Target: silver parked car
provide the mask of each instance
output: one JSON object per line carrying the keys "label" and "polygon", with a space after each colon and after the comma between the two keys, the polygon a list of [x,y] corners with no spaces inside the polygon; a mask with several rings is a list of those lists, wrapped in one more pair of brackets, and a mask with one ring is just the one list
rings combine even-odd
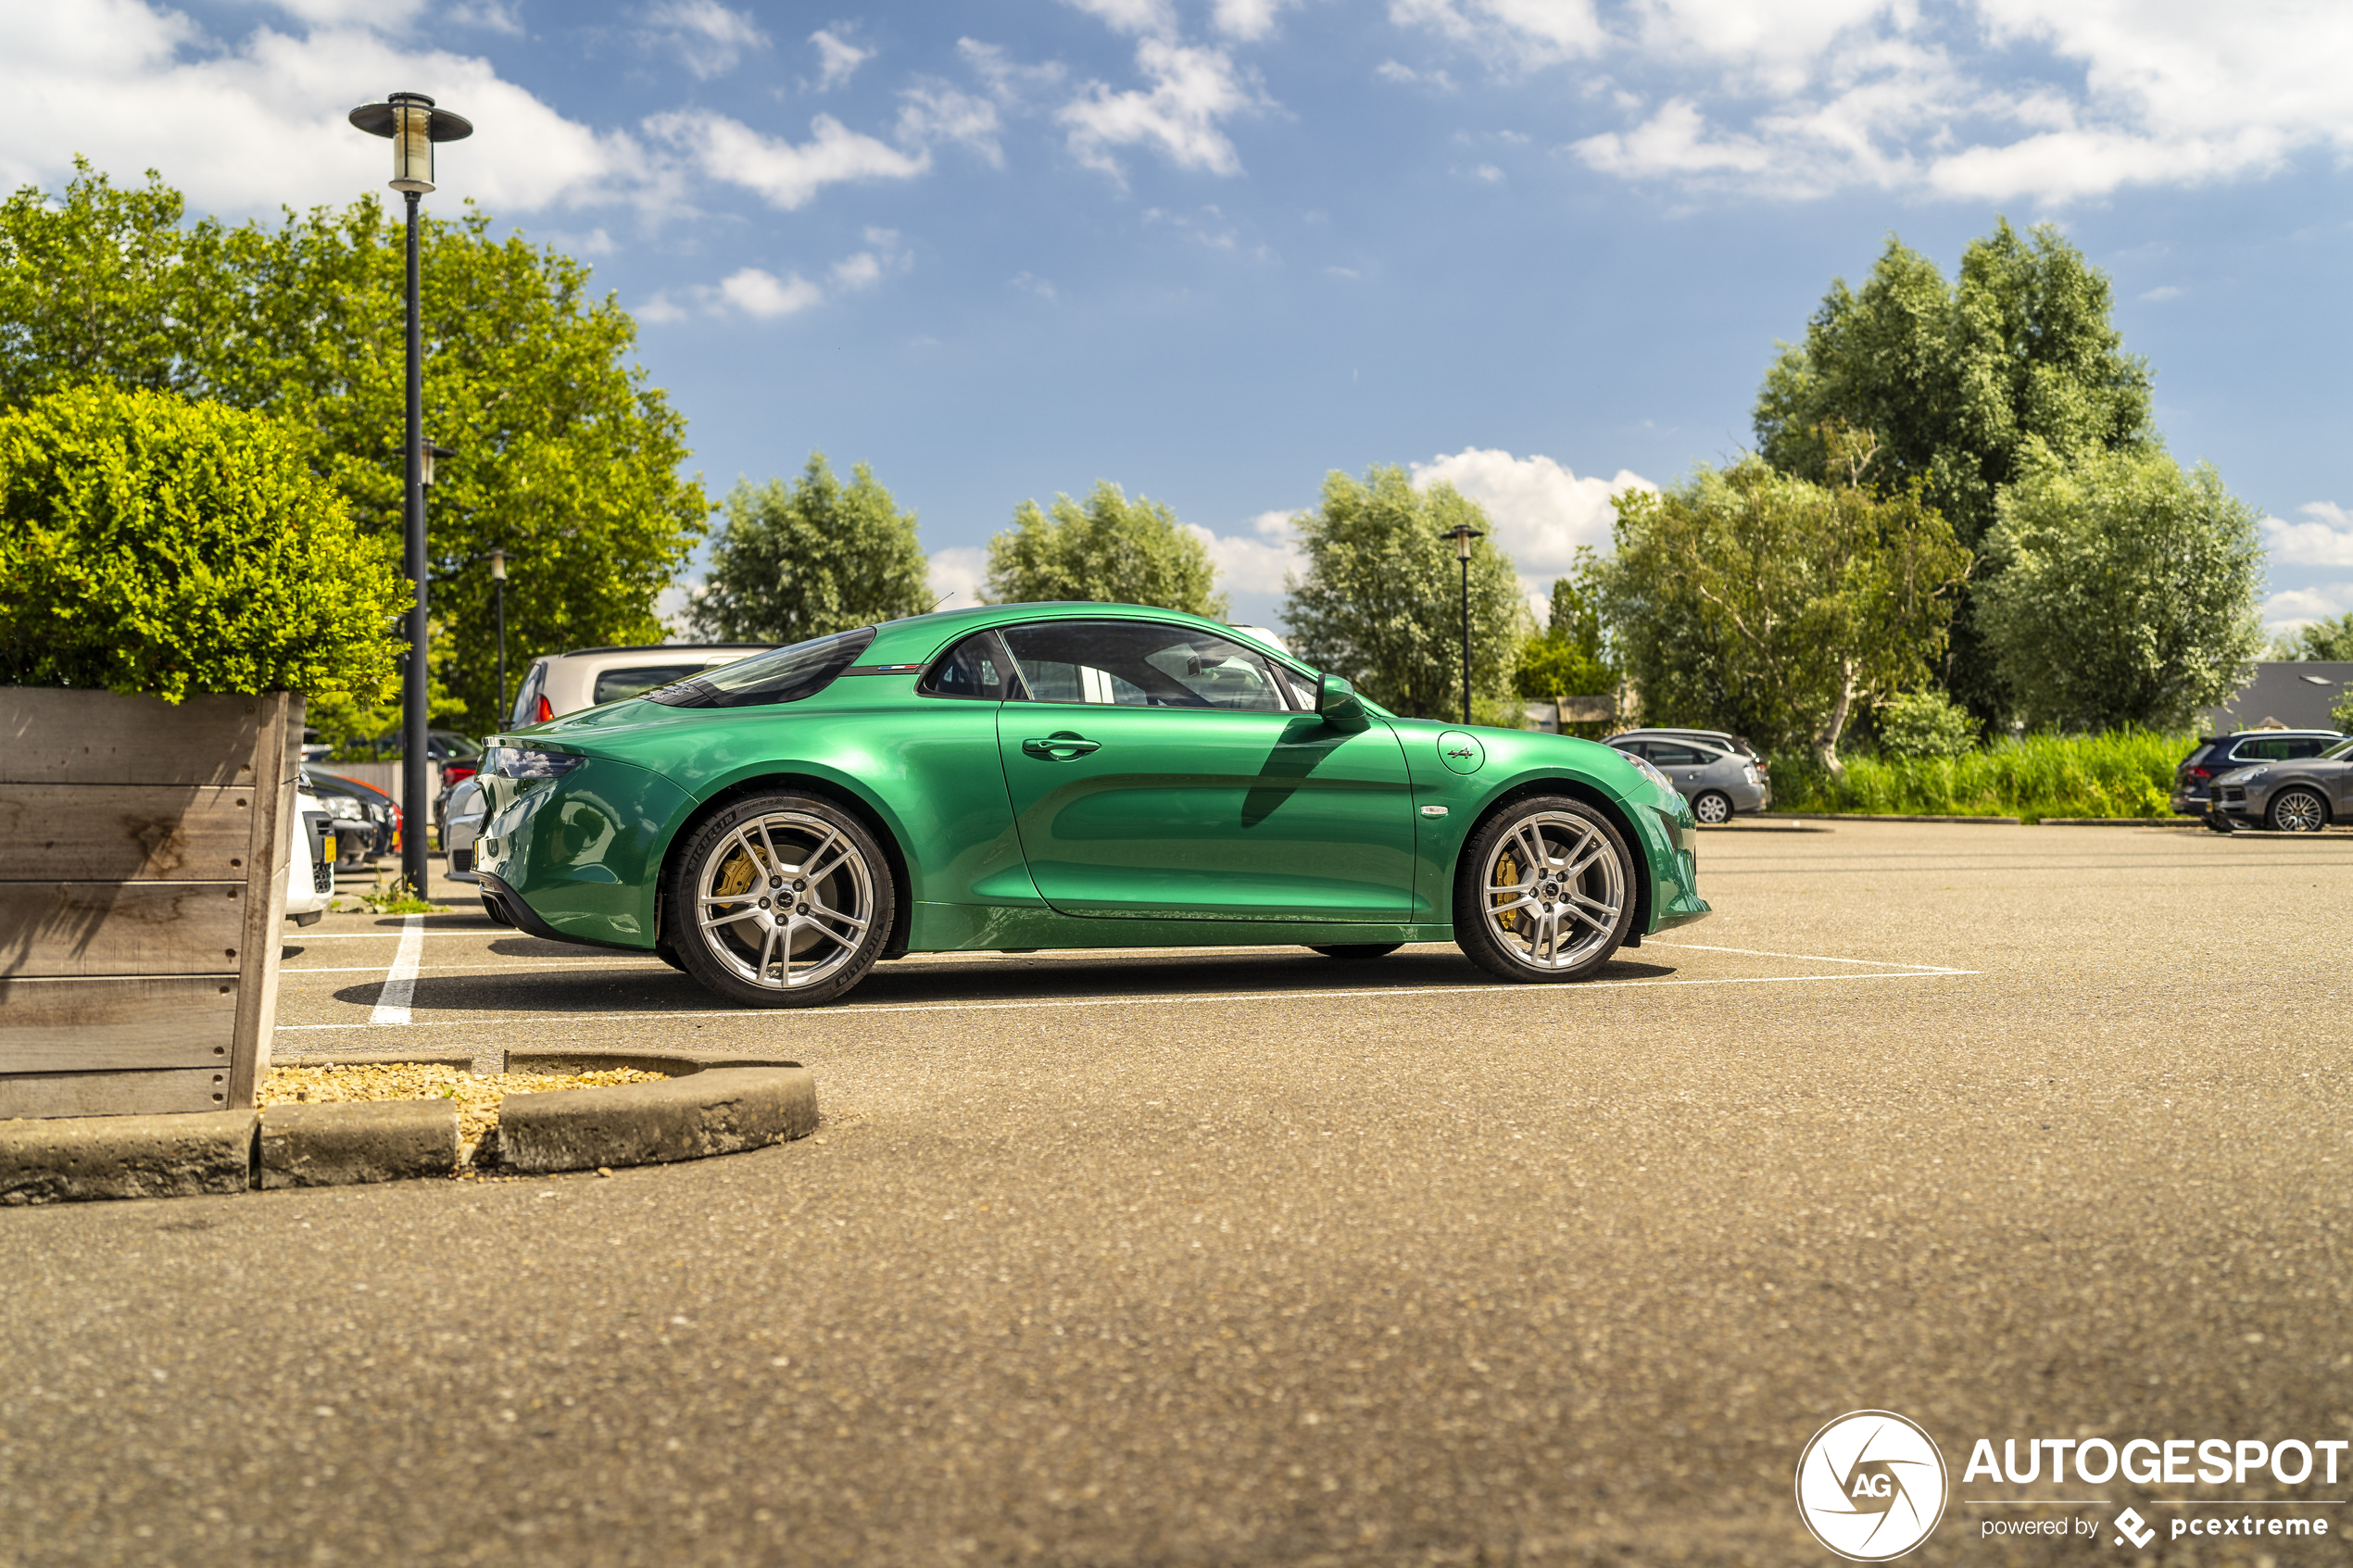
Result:
{"label": "silver parked car", "polygon": [[2353,821],[2353,739],[2345,739],[2312,757],[2266,762],[2220,774],[2210,785],[2215,811],[2208,820],[2217,827],[2259,825],[2281,832],[2315,833],[2333,821]]}
{"label": "silver parked car", "polygon": [[441,837],[448,880],[472,883],[480,880],[474,870],[475,846],[486,812],[478,776],[471,776],[455,785],[448,794]]}
{"label": "silver parked car", "polygon": [[581,649],[536,659],[529,668],[517,693],[508,723],[519,728],[543,722],[588,708],[635,696],[770,648],[768,644],[617,646]]}
{"label": "silver parked car", "polygon": [[1703,827],[1729,823],[1735,813],[1755,813],[1770,808],[1770,784],[1763,763],[1734,736],[1713,732],[1639,730],[1614,735],[1605,744],[1653,763],[1689,801],[1694,817]]}

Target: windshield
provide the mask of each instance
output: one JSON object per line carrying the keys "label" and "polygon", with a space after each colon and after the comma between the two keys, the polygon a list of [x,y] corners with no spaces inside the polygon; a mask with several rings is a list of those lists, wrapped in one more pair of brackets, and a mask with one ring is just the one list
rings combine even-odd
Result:
{"label": "windshield", "polygon": [[798,644],[714,668],[694,677],[644,694],[648,700],[677,707],[715,708],[782,704],[802,700],[824,689],[864,651],[877,634],[877,628],[870,626]]}

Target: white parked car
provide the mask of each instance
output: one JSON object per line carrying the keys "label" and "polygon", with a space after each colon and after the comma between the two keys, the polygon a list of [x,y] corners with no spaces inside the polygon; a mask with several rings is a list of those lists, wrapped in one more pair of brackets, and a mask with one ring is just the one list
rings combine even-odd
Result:
{"label": "white parked car", "polygon": [[661,645],[586,648],[535,660],[524,676],[508,721],[513,727],[533,725],[592,707],[638,696],[770,648],[768,644]]}
{"label": "white parked car", "polygon": [[337,854],[335,820],[311,787],[307,771],[299,778],[287,865],[286,917],[301,927],[318,923],[332,904],[334,887],[334,862]]}

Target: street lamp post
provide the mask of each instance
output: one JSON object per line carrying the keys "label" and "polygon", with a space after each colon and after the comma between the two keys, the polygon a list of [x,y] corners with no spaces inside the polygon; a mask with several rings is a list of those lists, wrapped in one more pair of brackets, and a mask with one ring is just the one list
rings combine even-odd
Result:
{"label": "street lamp post", "polygon": [[1462,723],[1469,725],[1472,716],[1471,678],[1471,624],[1467,573],[1472,553],[1472,542],[1485,536],[1483,531],[1474,530],[1466,523],[1457,526],[1441,536],[1453,540],[1462,573]]}
{"label": "street lamp post", "polygon": [[424,491],[431,460],[422,433],[422,363],[419,278],[419,207],[421,195],[434,190],[434,143],[461,139],[472,133],[470,120],[435,106],[434,98],[419,93],[395,93],[385,101],[355,108],[347,119],[359,130],[392,140],[394,156],[392,188],[403,193],[406,217],[406,398],[404,433],[406,569],[414,585],[403,695],[403,809],[408,820],[403,834],[401,881],[410,895],[422,897],[428,884],[429,861],[422,824],[430,813],[426,802],[428,725],[428,571]]}
{"label": "street lamp post", "polygon": [[506,646],[503,602],[507,555],[502,548],[494,548],[489,554],[494,592],[497,647],[497,708],[495,716],[497,727],[504,728],[508,721]]}

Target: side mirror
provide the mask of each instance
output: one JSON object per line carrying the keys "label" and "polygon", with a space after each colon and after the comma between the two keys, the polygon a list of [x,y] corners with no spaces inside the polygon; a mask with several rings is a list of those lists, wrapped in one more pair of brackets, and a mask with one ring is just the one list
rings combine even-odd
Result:
{"label": "side mirror", "polygon": [[1355,730],[1367,728],[1370,722],[1350,681],[1326,672],[1320,676],[1316,706],[1316,713],[1334,727]]}

